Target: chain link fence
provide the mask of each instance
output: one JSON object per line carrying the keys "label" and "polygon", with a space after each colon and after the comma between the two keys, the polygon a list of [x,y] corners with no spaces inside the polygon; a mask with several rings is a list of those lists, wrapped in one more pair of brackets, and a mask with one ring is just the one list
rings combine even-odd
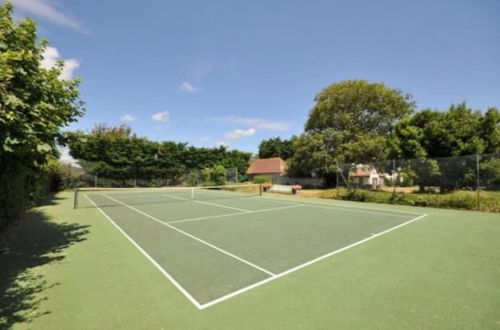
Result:
{"label": "chain link fence", "polygon": [[[487,154],[483,155],[471,155],[441,158],[399,159],[348,164],[344,163],[337,165],[337,198],[366,201],[377,201],[377,198],[388,198],[387,202],[424,206],[448,207],[479,210],[500,211],[500,154]],[[377,191],[381,193],[376,196]]]}

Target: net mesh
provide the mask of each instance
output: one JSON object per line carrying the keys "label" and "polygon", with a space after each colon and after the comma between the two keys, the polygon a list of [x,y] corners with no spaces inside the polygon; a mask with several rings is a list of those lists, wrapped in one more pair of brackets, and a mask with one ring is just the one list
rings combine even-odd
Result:
{"label": "net mesh", "polygon": [[74,204],[74,208],[97,207],[122,206],[124,204],[129,205],[174,203],[194,201],[212,200],[232,198],[238,198],[260,196],[262,190],[260,185],[256,184],[246,184],[244,185],[233,185],[217,186],[195,187],[176,187],[154,188],[80,188],[75,191]]}

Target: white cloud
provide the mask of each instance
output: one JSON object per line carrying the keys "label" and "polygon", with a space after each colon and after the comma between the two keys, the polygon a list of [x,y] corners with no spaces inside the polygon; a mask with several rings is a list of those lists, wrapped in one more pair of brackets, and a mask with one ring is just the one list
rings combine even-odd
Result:
{"label": "white cloud", "polygon": [[245,137],[251,136],[255,134],[256,133],[256,129],[254,128],[250,128],[246,130],[242,129],[236,129],[232,131],[227,133],[225,136],[229,139],[239,139]]}
{"label": "white cloud", "polygon": [[129,114],[127,114],[125,115],[121,118],[122,123],[123,122],[133,122],[137,119],[135,117]]}
{"label": "white cloud", "polygon": [[49,69],[56,65],[57,61],[62,60],[64,61],[64,66],[62,71],[58,77],[62,80],[68,80],[73,79],[73,71],[79,67],[79,62],[75,59],[62,59],[57,48],[48,46],[44,51],[43,55],[42,53],[43,58],[40,64],[42,68]]}
{"label": "white cloud", "polygon": [[152,115],[152,119],[155,121],[160,122],[166,122],[169,120],[170,116],[169,112],[167,111],[162,111],[164,112],[159,112]]}
{"label": "white cloud", "polygon": [[212,119],[219,122],[221,122],[249,126],[264,130],[271,131],[286,131],[290,130],[292,126],[291,123],[284,121],[275,121],[261,118],[247,117],[229,116],[224,117],[217,117]]}
{"label": "white cloud", "polygon": [[219,147],[224,146],[224,147],[228,146],[228,143],[224,141],[220,141],[218,142],[217,142],[216,146]]}
{"label": "white cloud", "polygon": [[55,24],[62,26],[71,28],[81,32],[85,32],[84,31],[79,22],[69,17],[54,7],[53,3],[48,0],[12,0],[13,4],[14,4],[16,9],[37,16],[42,17]]}
{"label": "white cloud", "polygon": [[204,142],[208,141],[211,139],[207,136],[201,136],[199,139],[199,141]]}
{"label": "white cloud", "polygon": [[178,90],[181,91],[192,93],[198,92],[201,89],[194,86],[188,82],[187,81],[183,81],[179,87]]}

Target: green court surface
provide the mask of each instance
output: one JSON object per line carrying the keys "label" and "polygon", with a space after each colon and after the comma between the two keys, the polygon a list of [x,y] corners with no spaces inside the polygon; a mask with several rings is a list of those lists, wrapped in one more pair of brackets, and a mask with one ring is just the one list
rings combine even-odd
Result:
{"label": "green court surface", "polygon": [[77,209],[73,209],[72,192],[60,193],[43,206],[33,210],[20,224],[9,232],[10,244],[6,253],[0,254],[3,304],[0,309],[0,328],[41,329],[308,329],[441,329],[445,328],[494,329],[500,327],[500,218],[499,214],[321,200],[264,194],[237,196],[219,191],[199,191],[194,198],[186,190],[131,193],[112,191],[80,191]]}
{"label": "green court surface", "polygon": [[237,192],[222,192],[218,190],[201,190],[192,197],[189,189],[167,189],[134,193],[106,191],[82,193],[88,202],[85,206],[94,205],[110,221],[198,308],[203,309],[295,271],[347,248],[361,243],[388,231],[422,218],[425,214],[322,205],[306,202],[287,201],[252,195],[244,195]]}

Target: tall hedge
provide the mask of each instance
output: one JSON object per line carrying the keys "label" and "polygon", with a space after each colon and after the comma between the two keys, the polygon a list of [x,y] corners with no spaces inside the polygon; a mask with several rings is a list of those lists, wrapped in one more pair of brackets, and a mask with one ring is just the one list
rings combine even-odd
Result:
{"label": "tall hedge", "polygon": [[12,18],[13,6],[7,1],[0,8],[0,230],[9,222],[19,217],[23,211],[34,203],[44,189],[46,179],[50,171],[50,162],[58,157],[57,144],[65,144],[60,129],[70,123],[83,114],[83,104],[79,97],[78,80],[61,80],[59,77],[65,62],[60,62],[50,69],[41,68],[42,55],[48,43],[46,40],[38,41],[36,31],[36,23],[28,18],[16,24]]}

